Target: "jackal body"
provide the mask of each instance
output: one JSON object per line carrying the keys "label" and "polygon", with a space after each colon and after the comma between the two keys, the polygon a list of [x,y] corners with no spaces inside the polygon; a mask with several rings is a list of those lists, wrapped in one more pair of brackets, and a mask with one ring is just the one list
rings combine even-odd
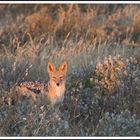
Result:
{"label": "jackal body", "polygon": [[48,82],[41,82],[37,81],[33,82],[32,81],[28,82],[27,81],[20,84],[21,85],[16,86],[16,92],[20,95],[27,96],[31,96],[34,102],[35,101],[36,101],[37,96],[42,95],[44,96],[42,97],[47,97],[47,98],[50,102],[52,106],[53,106],[59,103],[62,103],[64,98],[64,94],[66,89],[65,85],[66,83],[67,63],[65,62],[63,62],[57,69],[50,61],[48,64],[48,71],[50,79]]}

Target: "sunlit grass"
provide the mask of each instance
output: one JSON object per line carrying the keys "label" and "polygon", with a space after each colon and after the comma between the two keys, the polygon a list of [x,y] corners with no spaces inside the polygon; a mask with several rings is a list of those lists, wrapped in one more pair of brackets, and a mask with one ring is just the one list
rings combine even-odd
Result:
{"label": "sunlit grass", "polygon": [[[140,72],[139,21],[139,5],[93,5],[89,4],[85,5],[70,4],[64,5],[57,5],[53,4],[51,5],[0,5],[0,12],[5,12],[6,16],[0,16],[1,20],[0,25],[1,25],[0,34],[1,38],[0,43],[0,116],[0,135],[3,136],[140,136],[139,120],[140,114],[140,84]],[[63,60],[67,60],[68,64],[68,71],[66,89],[66,93],[63,105],[58,114],[54,113],[46,102],[40,100],[35,104],[33,104],[30,97],[25,97],[17,98],[14,90],[12,90],[15,85],[26,80],[34,80],[48,81],[47,67],[48,61],[52,61],[57,67]],[[12,104],[13,99],[17,101]]]}

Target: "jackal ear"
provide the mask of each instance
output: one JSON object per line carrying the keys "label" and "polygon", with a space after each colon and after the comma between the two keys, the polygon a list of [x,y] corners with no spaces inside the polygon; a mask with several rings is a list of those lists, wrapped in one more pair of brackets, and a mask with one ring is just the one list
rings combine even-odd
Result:
{"label": "jackal ear", "polygon": [[59,70],[66,73],[67,71],[67,62],[65,61],[59,66]]}
{"label": "jackal ear", "polygon": [[48,62],[48,73],[53,73],[55,70],[55,66],[50,62]]}

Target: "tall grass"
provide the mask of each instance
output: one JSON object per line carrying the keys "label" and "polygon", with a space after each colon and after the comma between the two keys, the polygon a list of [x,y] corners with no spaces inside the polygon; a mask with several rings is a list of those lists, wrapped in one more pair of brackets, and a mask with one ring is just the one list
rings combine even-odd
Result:
{"label": "tall grass", "polygon": [[[6,5],[0,5],[0,12],[7,16],[0,15],[1,22],[0,37],[0,94],[0,135],[3,136],[140,136],[139,128],[140,106],[139,108],[140,74],[140,58],[139,35],[140,31],[139,24],[139,5],[120,5],[115,4],[111,5],[107,4],[100,5],[88,4],[43,4],[23,5],[10,4]],[[15,94],[10,90],[17,84],[26,80],[39,80],[48,81],[47,64],[49,60],[57,65],[64,60],[68,60],[68,66],[67,87],[65,99],[63,105],[60,109],[59,115],[49,110],[48,105],[42,101],[33,105],[30,98],[26,98],[16,103],[15,105],[11,105],[12,98]]]}

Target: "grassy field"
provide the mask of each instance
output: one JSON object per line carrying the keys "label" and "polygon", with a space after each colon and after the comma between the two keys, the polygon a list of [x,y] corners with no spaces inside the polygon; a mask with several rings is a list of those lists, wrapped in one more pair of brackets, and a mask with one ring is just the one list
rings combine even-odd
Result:
{"label": "grassy field", "polygon": [[[0,136],[75,136],[140,136],[140,5],[122,4],[48,4],[0,4],[0,91]],[[14,93],[11,89],[17,84],[23,81],[33,81],[37,80],[44,81],[48,80],[47,66],[48,61],[52,61],[57,67],[65,59],[68,63],[67,88],[63,105],[60,109],[59,114],[55,114],[50,110],[46,102],[40,101],[33,105],[30,98],[25,98],[12,104],[12,100]]]}

